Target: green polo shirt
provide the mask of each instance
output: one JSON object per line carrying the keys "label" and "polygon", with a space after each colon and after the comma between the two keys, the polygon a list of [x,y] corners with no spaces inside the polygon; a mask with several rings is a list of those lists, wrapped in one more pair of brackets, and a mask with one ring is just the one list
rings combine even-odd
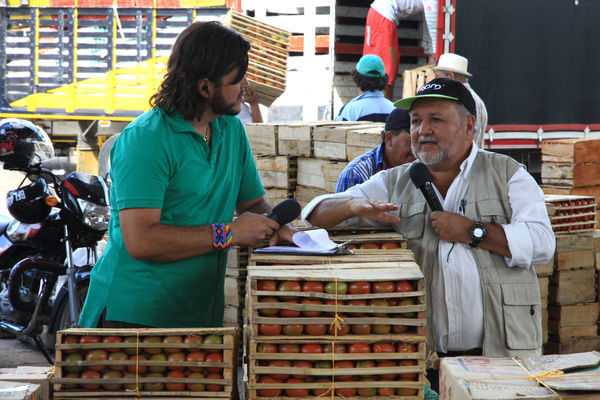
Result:
{"label": "green polo shirt", "polygon": [[236,204],[256,199],[265,193],[260,181],[243,125],[237,117],[222,116],[211,123],[212,134],[210,148],[205,141],[179,113],[170,116],[156,108],[139,117],[124,129],[111,150],[111,217],[108,243],[104,253],[92,270],[90,286],[79,324],[83,327],[95,327],[102,312],[106,306],[106,319],[158,327],[209,327],[222,325],[224,308],[224,284],[226,252],[217,251],[175,262],[156,262],[133,259],[128,253],[123,241],[118,211],[129,208],[161,208],[161,223],[179,226],[196,226],[231,222]]}

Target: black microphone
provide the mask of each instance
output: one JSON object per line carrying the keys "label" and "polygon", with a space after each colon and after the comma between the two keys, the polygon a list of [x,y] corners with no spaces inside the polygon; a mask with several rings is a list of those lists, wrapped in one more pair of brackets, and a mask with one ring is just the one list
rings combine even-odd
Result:
{"label": "black microphone", "polygon": [[409,168],[409,175],[411,180],[416,187],[420,189],[429,206],[432,211],[444,211],[442,206],[440,203],[432,183],[432,177],[426,166],[420,162],[414,162]]}
{"label": "black microphone", "polygon": [[301,211],[301,207],[299,203],[294,199],[286,199],[273,208],[272,213],[267,217],[282,225],[286,224],[296,219],[300,215]]}

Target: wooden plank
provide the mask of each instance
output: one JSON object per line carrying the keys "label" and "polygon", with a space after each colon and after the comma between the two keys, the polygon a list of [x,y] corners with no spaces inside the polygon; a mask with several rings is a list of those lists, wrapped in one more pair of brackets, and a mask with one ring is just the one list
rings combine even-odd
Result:
{"label": "wooden plank", "polygon": [[555,304],[568,304],[591,303],[596,302],[596,280],[595,275],[596,271],[593,267],[588,269],[564,270],[555,272],[550,278],[550,283],[548,295],[549,301]]}
{"label": "wooden plank", "polygon": [[538,278],[550,276],[554,271],[554,267],[555,261],[553,256],[546,264],[534,267],[537,274]]}
{"label": "wooden plank", "polygon": [[593,304],[569,305],[549,305],[548,308],[549,318],[559,320],[562,327],[571,326],[588,326],[597,324],[599,313],[599,303],[591,303]]}
{"label": "wooden plank", "polygon": [[561,342],[574,337],[597,336],[598,327],[596,324],[587,326],[567,327],[561,325],[559,320],[549,319],[548,322],[548,328],[549,336],[551,340]]}
{"label": "wooden plank", "polygon": [[542,162],[565,163],[584,163],[597,162],[600,151],[600,140],[596,139],[560,139],[558,140],[546,140],[542,141],[541,148]]}
{"label": "wooden plank", "polygon": [[323,189],[319,189],[305,186],[301,185],[297,185],[294,197],[298,201],[307,203],[311,201],[316,197],[325,194],[329,194],[332,192]]}
{"label": "wooden plank", "polygon": [[298,158],[298,172],[297,181],[298,185],[320,189],[330,193],[334,193],[339,175],[346,165],[346,163],[320,159],[304,158]]}
{"label": "wooden plank", "polygon": [[347,132],[347,145],[373,148],[381,144],[382,140],[381,133],[385,126],[385,124],[382,123],[378,124],[373,124],[368,127],[352,129]]}
{"label": "wooden plank", "polygon": [[586,186],[595,185],[600,184],[600,163],[570,164],[548,163],[542,163],[541,172],[542,183],[552,185]]}
{"label": "wooden plank", "polygon": [[330,160],[338,160],[347,161],[347,152],[345,143],[340,143],[321,141],[314,141],[313,146],[314,157]]}
{"label": "wooden plank", "polygon": [[283,155],[298,156],[312,156],[312,141],[285,140],[279,139],[278,144],[279,154]]}
{"label": "wooden plank", "polygon": [[348,161],[351,161],[367,152],[372,150],[374,147],[355,146],[351,145],[346,145],[346,156]]}
{"label": "wooden plank", "polygon": [[[597,351],[600,347],[600,336],[594,336],[592,337],[579,337],[568,339],[559,343],[558,342],[550,341],[544,346],[544,354],[567,354],[593,351]],[[595,394],[590,398],[597,398],[597,394]],[[568,398],[573,398],[569,396]]]}
{"label": "wooden plank", "polygon": [[571,234],[556,234],[556,241],[555,266],[556,270],[563,270],[577,268],[593,267],[595,260],[594,246],[595,244],[592,233],[575,233]]}
{"label": "wooden plank", "polygon": [[278,130],[278,125],[273,123],[253,123],[245,125],[245,129],[250,142],[253,154],[258,155],[278,155],[278,138],[277,134]]}

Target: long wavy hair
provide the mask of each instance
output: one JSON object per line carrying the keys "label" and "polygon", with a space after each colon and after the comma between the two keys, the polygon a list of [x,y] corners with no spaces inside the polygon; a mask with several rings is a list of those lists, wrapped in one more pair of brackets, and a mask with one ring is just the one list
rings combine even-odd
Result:
{"label": "long wavy hair", "polygon": [[239,68],[236,82],[244,78],[248,65],[248,52],[251,44],[236,32],[224,26],[218,21],[194,23],[181,32],[174,43],[167,65],[167,71],[157,92],[149,100],[151,107],[159,107],[167,113],[180,112],[186,120],[200,119],[206,106],[206,99],[198,92],[197,83],[201,78],[207,78],[219,86],[223,76]]}

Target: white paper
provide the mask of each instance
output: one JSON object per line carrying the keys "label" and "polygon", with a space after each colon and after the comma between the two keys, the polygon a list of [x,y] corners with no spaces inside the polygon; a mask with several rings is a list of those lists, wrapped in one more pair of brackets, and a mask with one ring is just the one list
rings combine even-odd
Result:
{"label": "white paper", "polygon": [[298,247],[292,246],[272,246],[255,250],[256,253],[284,253],[313,254],[335,254],[338,250],[338,245],[330,240],[328,233],[325,229],[313,229],[315,230],[301,231],[293,235],[292,240]]}

